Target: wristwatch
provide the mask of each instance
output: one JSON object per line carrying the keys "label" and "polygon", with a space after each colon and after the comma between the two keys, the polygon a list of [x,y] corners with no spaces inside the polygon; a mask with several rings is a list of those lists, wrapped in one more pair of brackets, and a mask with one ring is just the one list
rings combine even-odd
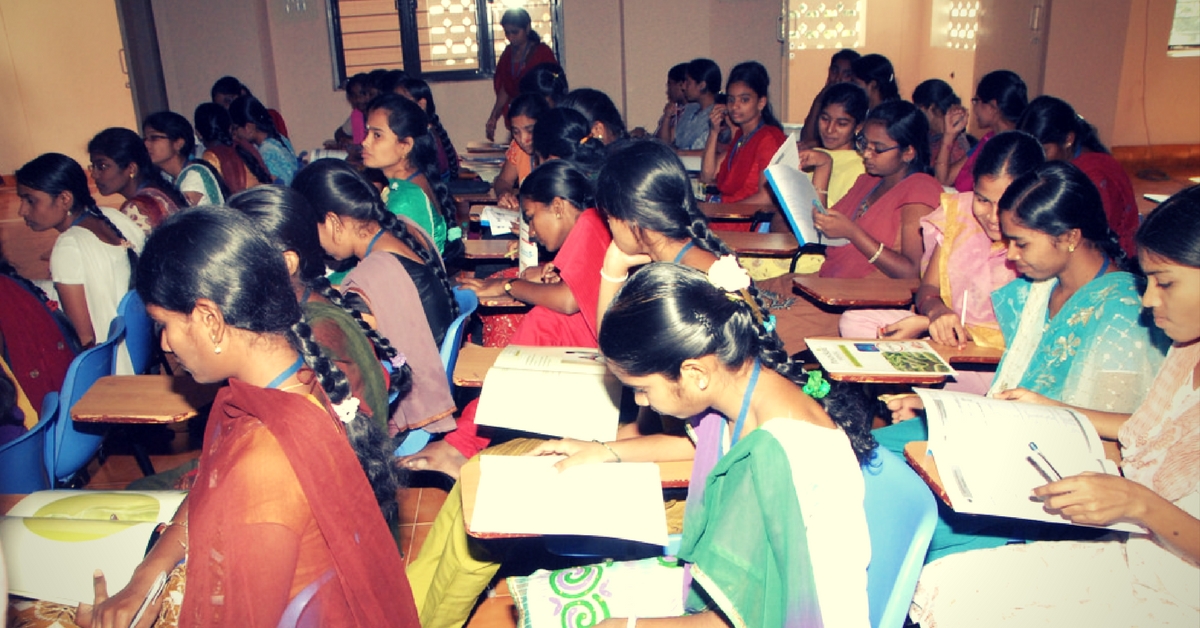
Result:
{"label": "wristwatch", "polygon": [[513,286],[513,282],[511,281],[506,281],[503,287],[504,291],[508,296],[512,297],[511,291]]}

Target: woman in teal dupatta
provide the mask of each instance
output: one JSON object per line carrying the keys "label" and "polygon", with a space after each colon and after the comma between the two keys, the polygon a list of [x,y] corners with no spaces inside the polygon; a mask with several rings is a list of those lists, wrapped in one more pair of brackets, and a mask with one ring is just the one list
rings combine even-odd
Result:
{"label": "woman in teal dupatta", "polygon": [[[865,572],[870,559],[870,542],[863,508],[864,484],[860,466],[874,449],[866,403],[852,386],[833,390],[819,378],[808,379],[787,357],[772,330],[772,322],[748,295],[749,277],[731,255],[717,260],[708,274],[676,264],[653,263],[631,275],[606,314],[598,342],[611,371],[634,391],[637,404],[680,418],[707,414],[697,428],[696,468],[689,493],[679,557],[689,574],[681,606],[677,577],[671,587],[663,577],[659,599],[672,597],[686,615],[659,620],[665,613],[629,602],[630,597],[647,598],[652,587],[631,588],[616,581],[618,569],[612,570],[613,585],[595,588],[598,599],[589,605],[590,620],[606,619],[598,625],[662,624],[757,626],[869,626]],[[605,444],[557,441],[539,447],[538,453],[564,453],[572,456],[558,464],[560,468],[590,461],[621,462],[617,452]],[[533,593],[524,607],[529,618],[542,618],[543,609],[579,610],[561,598],[546,606],[545,594]],[[625,591],[629,596],[609,595],[611,591]]]}
{"label": "woman in teal dupatta", "polygon": [[[1164,357],[1169,340],[1143,319],[1137,277],[1124,270],[1125,257],[1106,221],[1098,191],[1080,170],[1068,164],[1051,162],[1014,181],[999,201],[998,220],[1008,245],[1008,256],[1022,276],[992,294],[993,305],[1007,348],[988,394],[1001,399],[1014,397],[1013,389],[1024,388],[1072,406],[1128,414],[1141,403]],[[1007,519],[957,514],[939,502],[940,515],[926,562],[957,552],[999,546],[1014,540],[1054,539],[1061,534],[1077,534],[1080,530]],[[880,445],[899,454],[907,443],[929,438],[924,419],[913,419],[874,431]]]}

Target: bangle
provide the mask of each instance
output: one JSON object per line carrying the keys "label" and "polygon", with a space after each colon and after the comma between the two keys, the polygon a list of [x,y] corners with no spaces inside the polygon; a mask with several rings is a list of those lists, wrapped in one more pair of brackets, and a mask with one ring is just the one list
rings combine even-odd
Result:
{"label": "bangle", "polygon": [[621,457],[606,443],[599,440],[593,440],[593,442],[599,444],[609,451],[614,457],[617,463],[621,463],[622,461]]}
{"label": "bangle", "polygon": [[880,242],[879,246],[875,253],[867,260],[869,264],[874,264],[879,258],[882,254],[885,248],[884,243]]}
{"label": "bangle", "polygon": [[627,272],[623,275],[619,277],[616,277],[609,275],[601,268],[600,273],[601,278],[607,281],[614,283],[621,283],[626,281],[629,277],[629,273]]}
{"label": "bangle", "polygon": [[936,299],[940,300],[941,298],[939,294],[928,294],[918,301],[916,305],[916,309],[918,314],[926,314],[923,310],[923,304],[932,299]]}

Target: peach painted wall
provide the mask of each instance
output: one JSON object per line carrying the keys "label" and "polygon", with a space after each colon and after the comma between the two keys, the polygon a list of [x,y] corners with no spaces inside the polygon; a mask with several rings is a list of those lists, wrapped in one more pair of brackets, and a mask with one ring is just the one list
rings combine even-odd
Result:
{"label": "peach painted wall", "polygon": [[1114,145],[1179,144],[1198,144],[1200,140],[1200,57],[1173,58],[1165,55],[1174,9],[1174,0],[1131,0],[1116,102],[1115,120],[1111,132],[1105,137]]}
{"label": "peach painted wall", "polygon": [[[1113,135],[1127,28],[1124,17],[1129,14],[1131,0],[1052,0],[1042,92],[1062,99],[1072,104],[1077,112],[1097,128],[1102,141],[1109,143]],[[1112,19],[1094,19],[1098,15],[1108,16]],[[1165,36],[1161,54],[1165,55]]]}

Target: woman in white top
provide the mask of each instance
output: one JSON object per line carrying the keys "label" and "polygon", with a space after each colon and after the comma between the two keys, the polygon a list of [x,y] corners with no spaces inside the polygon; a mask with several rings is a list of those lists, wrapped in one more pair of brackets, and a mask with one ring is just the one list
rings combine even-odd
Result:
{"label": "woman in white top", "polygon": [[195,157],[195,135],[192,125],[182,115],[169,111],[162,111],[147,116],[142,125],[143,133],[142,138],[152,161],[171,181],[190,206],[211,205],[222,205],[231,192],[214,166],[203,160]]}
{"label": "woman in white top", "polygon": [[87,178],[81,166],[71,158],[57,153],[47,153],[36,158],[16,171],[17,190],[20,201],[19,214],[31,229],[38,232],[54,229],[61,232],[51,252],[50,272],[63,310],[74,328],[83,347],[88,347],[107,339],[109,327],[121,298],[130,289],[131,273],[144,241],[144,234],[133,221],[115,210],[98,208],[90,195]]}
{"label": "woman in white top", "polygon": [[[910,615],[924,627],[997,625],[1200,626],[1200,336],[1200,320],[1194,310],[1200,299],[1200,186],[1180,192],[1149,214],[1136,236],[1140,263],[1148,279],[1141,304],[1153,311],[1154,322],[1175,342],[1143,403],[1130,415],[1076,408],[1090,419],[1102,438],[1120,440],[1123,477],[1087,473],[1037,487],[1030,498],[1042,501],[1045,509],[1075,523],[1095,525],[1129,522],[1141,526],[1146,532],[1088,542],[1042,542],[958,553],[925,565]],[[1063,405],[1021,388],[999,395],[1016,400]]]}

